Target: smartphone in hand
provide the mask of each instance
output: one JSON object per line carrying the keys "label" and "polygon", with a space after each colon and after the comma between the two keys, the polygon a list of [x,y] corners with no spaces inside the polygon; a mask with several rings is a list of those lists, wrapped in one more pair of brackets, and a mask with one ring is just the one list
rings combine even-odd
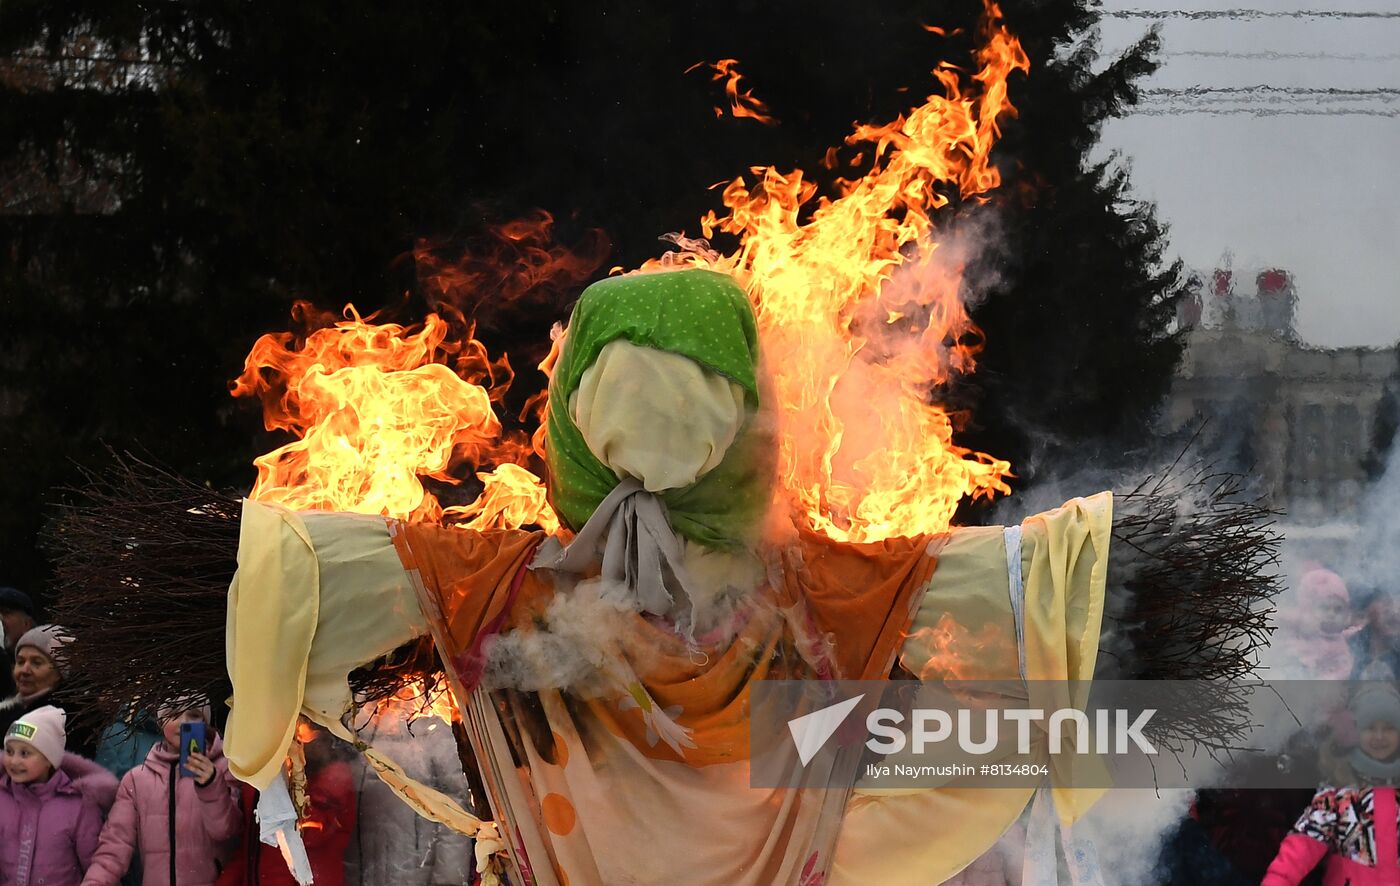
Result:
{"label": "smartphone in hand", "polygon": [[194,777],[196,773],[186,768],[186,764],[190,753],[206,754],[206,724],[202,722],[181,723],[180,735],[179,775],[183,777]]}

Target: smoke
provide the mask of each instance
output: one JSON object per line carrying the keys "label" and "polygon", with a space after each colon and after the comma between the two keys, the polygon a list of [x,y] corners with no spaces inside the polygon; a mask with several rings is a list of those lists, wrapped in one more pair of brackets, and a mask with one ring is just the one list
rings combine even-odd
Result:
{"label": "smoke", "polygon": [[1164,846],[1187,815],[1195,792],[1186,790],[1114,789],[1108,792],[1074,828],[1074,838],[1090,840],[1097,852],[1100,866],[1113,883],[1163,883],[1169,880],[1162,868]]}
{"label": "smoke", "polygon": [[616,656],[636,609],[628,590],[620,585],[599,580],[580,581],[569,593],[555,593],[545,613],[537,619],[533,630],[517,630],[493,637],[485,644],[486,662],[483,683],[484,688],[529,691],[567,688],[584,697],[595,697],[611,688],[604,682],[600,682]]}
{"label": "smoke", "polygon": [[[1342,679],[1363,667],[1366,650],[1350,642],[1351,634],[1367,622],[1363,604],[1374,598],[1397,609],[1395,575],[1400,574],[1400,555],[1392,541],[1400,534],[1400,454],[1392,447],[1382,473],[1363,498],[1354,542],[1346,543],[1346,524],[1335,521],[1320,528],[1306,527],[1284,559],[1287,590],[1276,599],[1278,629],[1271,644],[1260,646],[1258,676],[1268,679]],[[1114,870],[1116,882],[1165,882],[1168,873],[1157,866],[1167,842],[1183,818],[1193,792],[1112,791],[1098,804],[1076,834],[1093,836],[1105,870]],[[1297,708],[1302,724],[1285,712],[1256,723],[1248,744],[1268,752],[1254,762],[1261,766],[1280,753],[1305,770],[1322,762],[1312,759],[1331,736],[1323,727],[1327,711]],[[999,505],[999,522],[1011,522],[1022,515],[1057,505],[1062,499],[1097,488],[1121,489],[1132,482],[1133,474],[1091,470],[1072,472],[1046,482]],[[1352,609],[1338,615],[1330,601],[1345,599],[1338,593],[1344,581]],[[1243,451],[1226,441],[1222,455],[1240,462]],[[1107,629],[1103,646],[1111,651],[1123,636]],[[1179,507],[1188,512],[1198,508],[1199,502],[1184,499]],[[1322,563],[1311,558],[1331,546]],[[1388,676],[1371,671],[1365,678]],[[1376,628],[1373,608],[1369,628]],[[1306,690],[1294,684],[1295,694]]]}
{"label": "smoke", "polygon": [[[345,883],[355,886],[377,886],[384,883],[470,883],[473,867],[470,839],[439,823],[422,819],[373,770],[357,753],[351,764],[358,805],[350,844],[345,853]],[[450,724],[436,717],[417,717],[412,703],[363,707],[354,724],[358,737],[400,765],[409,776],[445,794],[469,810],[485,805],[485,797],[473,797]]]}
{"label": "smoke", "polygon": [[[1361,679],[1393,679],[1400,674],[1400,603],[1395,576],[1400,573],[1400,554],[1393,541],[1400,533],[1400,451],[1392,444],[1382,456],[1379,475],[1363,490],[1353,512],[1329,507],[1321,514],[1305,513],[1287,530],[1294,537],[1285,557],[1290,589],[1278,603],[1279,632],[1265,659],[1265,677],[1281,678],[1341,679],[1351,675]],[[1324,501],[1339,502],[1344,509],[1348,502],[1348,491],[1322,488],[1313,493]],[[1307,434],[1305,428],[1294,428],[1294,434]]]}
{"label": "smoke", "polygon": [[[833,416],[841,425],[839,448],[832,457],[832,481],[860,490],[905,494],[910,483],[926,484],[923,492],[932,494],[935,481],[949,482],[943,475],[910,477],[911,461],[890,455],[892,448],[927,446],[934,433],[922,404],[942,401],[946,386],[959,376],[975,373],[982,338],[970,314],[1002,281],[995,262],[982,260],[1005,242],[1003,218],[989,205],[964,208],[953,224],[935,231],[917,256],[899,267],[881,289],[878,297],[863,300],[850,320],[852,332],[862,340],[858,351],[848,360],[829,397]],[[956,445],[957,409],[948,408],[951,423],[943,433]],[[848,358],[835,352],[822,360],[829,365]],[[807,340],[793,342],[799,349],[810,346]],[[955,506],[958,489],[948,507]],[[920,531],[942,527],[919,526]]]}
{"label": "smoke", "polygon": [[1400,446],[1392,444],[1387,455],[1384,467],[1380,475],[1365,493],[1360,509],[1360,528],[1353,544],[1353,550],[1348,558],[1350,578],[1369,588],[1393,596],[1396,590],[1397,578],[1400,574],[1400,546],[1395,545],[1395,539],[1400,537]]}
{"label": "smoke", "polygon": [[[1160,453],[1139,453],[1139,466],[1133,469],[1082,468],[1057,473],[1042,471],[1037,484],[998,504],[993,515],[996,523],[1013,524],[1032,514],[1055,508],[1072,498],[1110,489],[1115,493],[1114,528],[1096,678],[1221,680],[1247,677],[1267,636],[1269,599],[1278,591],[1273,562],[1279,541],[1246,478],[1216,471],[1193,447],[1183,454],[1180,441],[1164,441]],[[1167,846],[1185,818],[1195,790],[1110,790],[1073,832],[1095,844],[1103,871],[1113,871],[1112,882],[1133,883],[1167,882],[1163,869],[1176,850]],[[1218,697],[1195,696],[1189,709],[1162,712],[1166,734],[1152,737],[1165,751],[1160,765],[1188,768],[1197,787],[1225,784],[1224,747],[1257,746],[1259,735],[1251,731],[1247,698],[1222,694]],[[1262,738],[1281,747],[1286,736],[1267,735]],[[1182,758],[1173,760],[1171,748],[1181,748]]]}
{"label": "smoke", "polygon": [[[558,591],[531,627],[495,636],[485,643],[486,666],[483,678],[484,688],[528,691],[566,689],[584,698],[616,694],[636,677],[648,673],[662,652],[638,639],[639,600],[625,585],[601,579],[587,579],[567,587],[567,575],[553,574]],[[684,550],[684,567],[693,599],[677,601],[671,619],[679,636],[705,636],[707,642],[728,642],[740,621],[733,617],[741,607],[751,612],[764,603],[752,599],[763,578],[763,564],[749,554],[714,551],[689,543]]]}

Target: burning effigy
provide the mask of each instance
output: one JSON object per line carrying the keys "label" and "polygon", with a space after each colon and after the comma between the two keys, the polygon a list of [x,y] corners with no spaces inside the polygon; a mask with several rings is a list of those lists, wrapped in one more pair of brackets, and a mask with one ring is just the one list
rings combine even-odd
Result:
{"label": "burning effigy", "polygon": [[[954,444],[955,421],[936,401],[940,384],[975,367],[978,337],[960,293],[960,264],[940,246],[932,214],[951,199],[975,200],[1000,182],[990,158],[1012,73],[1028,69],[1025,54],[989,4],[973,76],[945,64],[934,71],[946,91],[885,126],[860,126],[849,139],[874,157],[870,171],[823,197],[800,173],[765,168],[724,188],[727,216],[703,219],[702,232],[738,238],[729,255],[678,236],[679,252],[587,287],[554,340],[533,432],[507,431],[497,413],[511,373],[472,336],[467,318],[433,315],[413,326],[353,314],[304,336],[266,335],[254,348],[234,393],[262,398],[267,423],[298,438],[257,460],[258,483],[243,501],[129,459],[57,523],[64,620],[84,641],[75,677],[100,674],[107,698],[151,700],[199,691],[231,700],[225,747],[233,773],[262,792],[264,836],[278,833],[295,866],[297,722],[304,716],[359,747],[376,772],[418,812],[476,838],[486,877],[533,884],[927,882],[949,878],[987,849],[1021,816],[1037,789],[885,791],[750,787],[749,698],[757,681],[889,678],[1087,681],[1095,677],[1203,679],[1243,676],[1266,627],[1257,605],[1273,593],[1268,515],[1221,478],[1202,477],[1089,495],[1007,527],[953,527],[958,502],[1010,492],[1008,462]],[[440,673],[446,679],[491,809],[489,822],[411,778],[351,730],[355,709]],[[1081,816],[1096,796],[1053,781],[1045,787],[1063,826]],[[182,627],[181,648],[153,653],[128,627],[153,620]],[[443,505],[423,481],[455,482],[470,471],[481,494],[467,505]]]}

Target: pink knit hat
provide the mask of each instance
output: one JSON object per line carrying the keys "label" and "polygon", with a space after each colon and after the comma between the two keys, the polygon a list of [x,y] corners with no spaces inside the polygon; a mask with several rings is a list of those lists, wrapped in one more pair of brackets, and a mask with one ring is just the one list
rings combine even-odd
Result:
{"label": "pink knit hat", "polygon": [[1315,606],[1334,598],[1345,604],[1349,604],[1349,594],[1343,579],[1334,572],[1324,568],[1313,568],[1303,575],[1300,584],[1299,591],[1302,602],[1309,606]]}
{"label": "pink knit hat", "polygon": [[16,652],[26,646],[35,648],[51,660],[62,676],[64,662],[56,653],[74,639],[67,629],[60,625],[52,624],[45,624],[34,627],[21,636],[15,647]]}
{"label": "pink knit hat", "polygon": [[12,723],[5,736],[5,741],[17,740],[30,744],[57,769],[62,765],[66,743],[66,713],[61,709],[49,704],[35,709]]}

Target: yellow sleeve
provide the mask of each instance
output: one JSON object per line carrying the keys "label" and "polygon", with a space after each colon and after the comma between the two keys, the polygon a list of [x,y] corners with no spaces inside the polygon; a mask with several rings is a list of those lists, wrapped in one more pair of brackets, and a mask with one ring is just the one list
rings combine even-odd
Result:
{"label": "yellow sleeve", "polygon": [[[1092,680],[1102,618],[1112,518],[1112,494],[1104,492],[1031,517],[1022,522],[1021,565],[1024,594],[1023,629],[1027,679],[1037,690],[1032,706],[1050,708],[1071,705],[1067,680]],[[832,884],[925,884],[946,881],[988,850],[1014,824],[1035,793],[1034,787],[1000,788],[876,789],[857,785],[843,824],[832,868]],[[926,679],[1020,680],[1020,667],[1003,528],[977,527],[954,530],[939,556],[937,568],[919,605],[899,658],[906,669]],[[1102,790],[1054,787],[1056,807],[1063,822],[1072,823],[1102,795]],[[1074,773],[1060,766],[1052,767],[1052,784],[1067,784]]]}
{"label": "yellow sleeve", "polygon": [[[1022,563],[1025,592],[1025,638],[1027,678],[1035,689],[1030,703],[1045,710],[1084,706],[1096,663],[1103,612],[1112,524],[1112,495],[1105,492],[1090,497],[1075,499],[1057,509],[1030,517],[1023,522]],[[1056,812],[1065,826],[1079,819],[1102,796],[1104,789],[1077,789],[1064,786],[1074,782],[1077,769],[1092,783],[1105,784],[1102,760],[1095,756],[1063,755],[1050,760]]]}
{"label": "yellow sleeve", "polygon": [[244,502],[238,566],[229,594],[226,656],[234,693],[224,746],[234,776],[262,790],[275,778],[294,735],[298,714],[304,714],[345,740],[354,740],[340,720],[352,703],[348,673],[428,631],[414,591],[401,565],[382,517],[318,512],[299,514],[278,506],[249,500]]}

